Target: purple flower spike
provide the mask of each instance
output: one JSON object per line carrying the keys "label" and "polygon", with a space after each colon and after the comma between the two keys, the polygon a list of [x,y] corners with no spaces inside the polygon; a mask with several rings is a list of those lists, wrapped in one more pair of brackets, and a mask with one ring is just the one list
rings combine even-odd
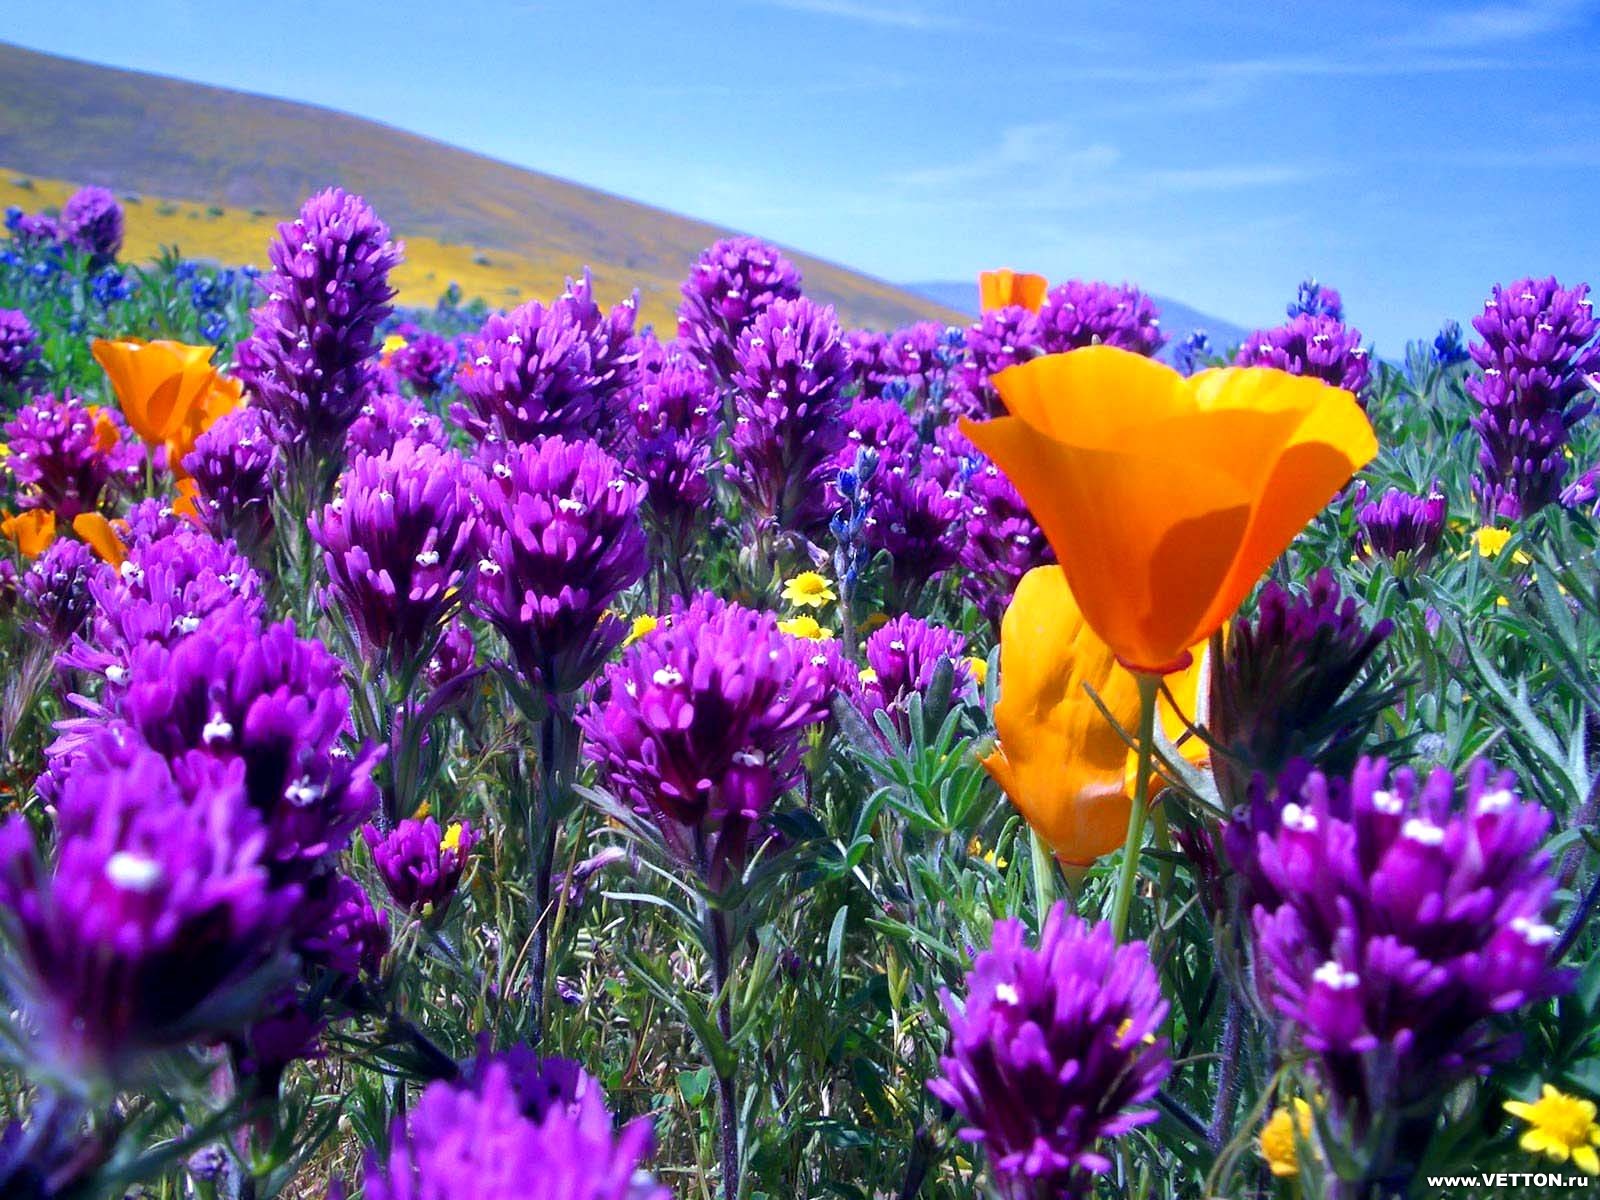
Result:
{"label": "purple flower spike", "polygon": [[36,331],[22,310],[0,309],[0,386],[20,386],[38,367],[40,355]]}
{"label": "purple flower spike", "polygon": [[403,439],[387,452],[357,458],[341,477],[337,495],[309,525],[314,540],[322,547],[332,590],[357,633],[364,655],[372,662],[387,656],[397,667],[431,651],[444,624],[459,605],[472,560],[472,476],[457,453]]}
{"label": "purple flower spike", "polygon": [[827,718],[830,675],[812,664],[812,643],[780,633],[775,616],[703,596],[635,644],[607,671],[596,698],[579,714],[588,756],[596,762],[603,785],[633,810],[653,822],[675,855],[715,885],[740,873],[751,838],[780,795],[800,782],[805,729]]}
{"label": "purple flower spike", "polygon": [[1359,540],[1364,554],[1377,555],[1392,560],[1404,557],[1411,565],[1424,566],[1434,558],[1443,540],[1448,514],[1448,502],[1441,486],[1436,481],[1427,496],[1418,496],[1393,488],[1387,490],[1374,501],[1367,502],[1358,511]]}
{"label": "purple flower spike", "polygon": [[548,306],[531,301],[504,315],[492,315],[463,352],[455,380],[467,403],[450,409],[454,420],[480,441],[491,435],[509,442],[530,442],[548,436],[602,441],[613,435],[624,397],[633,386],[638,368],[633,332],[637,309],[637,294],[608,312],[593,300],[591,274],[586,270],[581,280],[568,280],[566,292]]}
{"label": "purple flower spike", "polygon": [[946,991],[942,995],[951,1032],[949,1051],[928,1089],[964,1117],[963,1141],[984,1143],[995,1182],[1004,1200],[1074,1200],[1091,1195],[1094,1177],[1112,1165],[1096,1144],[1156,1120],[1155,1110],[1136,1107],[1152,1099],[1171,1070],[1165,1041],[1155,1039],[1168,1008],[1144,942],[1118,946],[1108,924],[1091,927],[1057,903],[1046,918],[1037,947],[1029,947],[1022,924],[1012,918],[995,923],[990,949],[978,954],[959,1003]]}
{"label": "purple flower spike", "polygon": [[378,372],[379,326],[389,316],[394,292],[388,276],[403,258],[403,248],[390,241],[389,230],[362,198],[334,188],[308,198],[295,221],[281,224],[268,252],[274,269],[261,279],[267,301],[252,312],[253,332],[238,348],[237,372],[292,458],[327,458],[338,451],[344,435],[373,391]]}
{"label": "purple flower spike", "polygon": [[868,486],[873,504],[865,523],[867,545],[889,553],[891,580],[898,596],[905,597],[924,585],[937,581],[958,559],[957,531],[962,513],[960,491],[941,477],[940,467],[946,461],[929,447],[905,457],[883,456]]}
{"label": "purple flower spike", "polygon": [[832,308],[817,306],[807,299],[779,300],[764,309],[739,338],[736,349],[735,422],[730,438],[734,478],[755,525],[815,537],[825,530],[830,514],[826,486],[833,456],[845,439],[843,391],[849,379],[849,361]]}
{"label": "purple flower spike", "polygon": [[362,837],[371,850],[380,875],[393,901],[411,914],[443,916],[456,891],[476,837],[470,823],[459,822],[442,829],[436,819],[402,819],[386,837],[370,824],[363,826]]}
{"label": "purple flower spike", "polygon": [[846,441],[836,456],[836,467],[849,468],[855,464],[857,451],[864,447],[878,450],[881,460],[915,457],[919,446],[919,439],[909,416],[899,403],[885,399],[857,400],[845,413]]}
{"label": "purple flower spike", "polygon": [[1042,344],[1046,353],[1060,353],[1096,344],[1106,344],[1152,357],[1167,341],[1160,329],[1159,314],[1151,300],[1136,288],[1126,284],[1119,286],[1106,283],[1071,280],[1050,291],[1039,311]]}
{"label": "purple flower spike", "polygon": [[101,566],[88,546],[76,539],[60,538],[53,542],[21,577],[20,594],[29,612],[23,626],[30,632],[44,638],[58,648],[66,646],[88,621],[96,605],[89,585]]}
{"label": "purple flower spike", "polygon": [[251,552],[266,544],[274,529],[272,499],[283,480],[283,459],[257,408],[240,407],[223,416],[199,438],[182,465],[195,481],[195,511],[202,525],[217,538],[232,538]]}
{"label": "purple flower spike", "polygon": [[395,350],[389,359],[389,367],[411,390],[414,395],[425,398],[435,395],[448,380],[456,364],[457,352],[455,343],[442,335],[428,330],[418,330],[407,339],[406,344]]}
{"label": "purple flower spike", "polygon": [[1585,377],[1600,370],[1600,330],[1587,284],[1564,290],[1554,278],[1518,281],[1507,287],[1497,286],[1473,326],[1483,340],[1468,347],[1483,376],[1468,378],[1466,388],[1481,407],[1472,420],[1481,442],[1478,490],[1483,510],[1491,518],[1520,519],[1559,499],[1565,477],[1568,430],[1594,408],[1596,397]]}
{"label": "purple flower spike", "polygon": [[[874,713],[886,711],[902,738],[909,736],[908,702],[913,695],[924,695],[926,701],[948,707],[970,688],[971,680],[970,668],[963,660],[966,641],[959,633],[908,614],[897,617],[873,632],[863,645],[867,665],[850,689],[855,705],[875,730]],[[939,667],[946,662],[952,665],[951,693],[941,697],[925,697]]]}
{"label": "purple flower spike", "polygon": [[682,299],[678,312],[678,338],[725,384],[731,382],[740,366],[736,348],[744,332],[776,301],[801,298],[801,273],[776,248],[752,237],[732,237],[718,242],[702,253],[682,286]]}
{"label": "purple flower spike", "polygon": [[643,578],[646,567],[646,539],[637,514],[641,486],[626,479],[619,464],[594,443],[548,438],[535,445],[485,445],[480,452],[478,496],[476,610],[500,631],[511,649],[513,661],[530,685],[552,694],[570,693],[586,682],[626,635],[627,623],[608,611],[617,595]]}
{"label": "purple flower spike", "polygon": [[1054,562],[1054,553],[1016,488],[1002,472],[974,449],[961,484],[965,499],[960,517],[961,540],[958,553],[962,590],[998,633],[1002,618],[1022,577],[1032,568]]}
{"label": "purple flower spike", "polygon": [[19,503],[24,507],[44,507],[53,510],[62,524],[99,506],[108,489],[118,484],[131,484],[136,477],[143,455],[115,413],[89,406],[65,390],[60,396],[41,394],[18,410],[0,431],[10,451],[5,461],[18,485]]}
{"label": "purple flower spike", "polygon": [[582,1086],[572,1103],[550,1104],[540,1116],[529,1115],[510,1064],[493,1060],[469,1083],[434,1082],[425,1089],[409,1121],[396,1121],[387,1155],[368,1154],[362,1192],[368,1200],[525,1200],[530,1196],[564,1200],[670,1200],[670,1193],[641,1170],[654,1145],[649,1118],[641,1118],[616,1131],[599,1086]]}
{"label": "purple flower spike", "polygon": [[1371,378],[1370,352],[1361,345],[1361,333],[1330,316],[1299,315],[1292,318],[1284,325],[1273,329],[1255,331],[1246,337],[1235,357],[1235,365],[1272,367],[1296,375],[1315,377],[1349,392],[1365,405]]}
{"label": "purple flower spike", "polygon": [[378,391],[371,397],[349,430],[346,452],[350,458],[383,453],[403,439],[437,446],[442,449],[449,448],[449,438],[443,422],[419,402],[389,391]]}
{"label": "purple flower spike", "polygon": [[1002,370],[1043,354],[1043,327],[1039,315],[1019,306],[1009,306],[988,311],[967,332],[965,358],[961,368],[960,384],[946,399],[946,406],[959,416],[983,417],[1003,415],[1003,406],[990,380]]}
{"label": "purple flower spike", "polygon": [[59,226],[62,240],[99,260],[114,260],[121,249],[124,235],[124,221],[122,209],[110,191],[100,187],[85,187],[74,193],[63,206]]}
{"label": "purple flower spike", "polygon": [[1282,798],[1280,827],[1257,836],[1257,854],[1264,892],[1253,913],[1261,990],[1292,1038],[1311,1052],[1314,1069],[1350,1148],[1359,1148],[1384,1114],[1436,1113],[1441,1097],[1465,1077],[1483,1073],[1511,1049],[1496,1019],[1565,990],[1571,981],[1551,960],[1558,932],[1543,922],[1555,887],[1542,846],[1551,821],[1546,810],[1517,798],[1510,773],[1496,774],[1481,760],[1468,772],[1464,797],[1449,772],[1440,768],[1422,780],[1406,769],[1389,776],[1384,761],[1363,761],[1348,779],[1311,775],[1306,784]]}
{"label": "purple flower spike", "polygon": [[391,934],[387,915],[373,903],[370,897],[358,882],[342,873],[315,880],[321,892],[316,902],[322,914],[319,919],[307,922],[297,948],[311,963],[324,968],[343,980],[378,979],[391,943]]}
{"label": "purple flower spike", "polygon": [[666,348],[655,348],[655,360],[642,377],[628,408],[634,434],[628,457],[628,471],[645,484],[644,515],[656,542],[655,555],[662,561],[677,563],[690,553],[693,536],[712,500],[713,456],[716,433],[720,425],[721,407],[714,384],[703,366],[675,342]]}

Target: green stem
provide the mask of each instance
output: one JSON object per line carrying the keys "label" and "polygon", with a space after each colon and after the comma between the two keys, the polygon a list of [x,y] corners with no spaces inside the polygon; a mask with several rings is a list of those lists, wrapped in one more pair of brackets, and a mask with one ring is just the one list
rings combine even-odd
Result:
{"label": "green stem", "polygon": [[1113,935],[1119,943],[1125,939],[1138,870],[1138,864],[1144,831],[1153,763],[1154,725],[1161,678],[1157,675],[1140,672],[1135,674],[1140,696],[1140,715],[1135,795],[1131,807],[1123,860],[1111,917]]}
{"label": "green stem", "polygon": [[1042,924],[1055,902],[1056,894],[1054,867],[1050,851],[1038,834],[1030,827],[1029,832],[1031,855],[1031,861],[1039,920]]}

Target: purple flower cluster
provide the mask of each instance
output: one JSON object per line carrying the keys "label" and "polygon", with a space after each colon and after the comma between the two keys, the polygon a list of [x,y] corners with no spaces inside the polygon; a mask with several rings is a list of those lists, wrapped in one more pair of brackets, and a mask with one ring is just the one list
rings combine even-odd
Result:
{"label": "purple flower cluster", "polygon": [[59,396],[42,393],[20,408],[2,428],[9,451],[6,461],[18,487],[18,500],[23,508],[43,507],[55,511],[59,522],[68,523],[77,515],[98,508],[112,484],[132,484],[143,457],[117,415],[109,410],[92,408],[66,390]]}
{"label": "purple flower cluster", "polygon": [[595,699],[579,714],[588,756],[596,762],[602,785],[657,827],[673,854],[713,884],[739,874],[751,838],[780,795],[801,780],[805,730],[827,718],[831,675],[812,663],[812,644],[780,633],[775,616],[703,596],[633,646],[607,670]]}
{"label": "purple flower cluster", "polygon": [[74,193],[64,204],[59,223],[59,233],[61,240],[101,261],[114,260],[121,249],[124,236],[124,219],[121,207],[109,190],[99,187],[85,187]]}
{"label": "purple flower cluster", "polygon": [[[875,713],[886,712],[902,740],[909,736],[908,704],[913,695],[922,695],[925,701],[946,709],[971,687],[971,670],[962,658],[966,644],[960,633],[905,613],[880,627],[867,638],[864,647],[865,667],[849,689],[856,707],[875,729]],[[927,695],[943,665],[949,665],[950,692],[933,698]]]}
{"label": "purple flower cluster", "polygon": [[85,625],[96,608],[90,584],[101,567],[89,547],[76,539],[58,538],[33,562],[21,577],[19,591],[27,610],[24,628],[59,648],[65,646]]}
{"label": "purple flower cluster", "polygon": [[388,918],[356,880],[340,872],[315,879],[317,919],[307,922],[296,949],[311,963],[325,969],[339,980],[377,979],[381,973],[383,960],[391,945],[391,933]]}
{"label": "purple flower cluster", "polygon": [[1419,496],[1394,488],[1387,489],[1377,499],[1365,502],[1356,513],[1362,552],[1392,560],[1404,558],[1408,564],[1421,567],[1432,561],[1442,543],[1448,515],[1448,502],[1441,485],[1436,482],[1426,496]]}
{"label": "purple flower cluster", "polygon": [[322,549],[332,592],[357,634],[363,654],[370,661],[389,660],[398,670],[431,652],[444,626],[460,603],[473,557],[472,474],[456,452],[404,439],[382,453],[357,457],[340,478],[337,495],[309,524],[313,539]]}
{"label": "purple flower cluster", "polygon": [[1284,326],[1252,332],[1244,339],[1235,356],[1235,365],[1272,367],[1296,375],[1315,377],[1350,393],[1364,404],[1371,379],[1370,353],[1361,343],[1361,333],[1332,316],[1303,314],[1292,317]]}
{"label": "purple flower cluster", "polygon": [[1092,1193],[1094,1176],[1109,1170],[1111,1162],[1096,1146],[1102,1139],[1117,1137],[1156,1119],[1155,1110],[1137,1107],[1151,1100],[1171,1070],[1165,1041],[1155,1039],[1168,1008],[1144,942],[1118,945],[1108,925],[1089,926],[1058,902],[1047,916],[1036,947],[1028,946],[1022,922],[1010,918],[995,923],[990,948],[978,954],[959,1003],[946,991],[942,998],[951,1032],[949,1049],[928,1089],[965,1118],[962,1140],[984,1144],[998,1193],[1007,1200],[1077,1200]]}
{"label": "purple flower cluster", "polygon": [[336,454],[345,433],[371,395],[377,377],[378,327],[390,315],[393,296],[388,274],[402,260],[403,248],[390,241],[389,230],[362,198],[334,188],[309,197],[294,221],[281,224],[269,252],[273,269],[260,280],[268,299],[252,312],[253,332],[238,348],[237,372],[291,457],[325,458]]}
{"label": "purple flower cluster", "polygon": [[363,455],[374,455],[390,450],[403,438],[418,443],[427,443],[443,448],[449,447],[449,437],[443,422],[419,402],[392,391],[381,390],[374,393],[363,408],[347,434],[347,455],[353,459]]}
{"label": "purple flower cluster", "polygon": [[372,853],[379,874],[394,903],[408,912],[442,917],[456,891],[476,837],[469,822],[457,823],[444,830],[433,817],[401,820],[386,836],[370,823],[362,827],[362,836]]}
{"label": "purple flower cluster", "polygon": [[733,379],[735,423],[730,438],[735,482],[755,528],[787,531],[814,538],[825,529],[830,515],[826,485],[834,456],[845,440],[843,391],[849,380],[849,360],[832,307],[820,307],[804,299],[776,300],[764,308],[738,339]]}
{"label": "purple flower cluster", "polygon": [[678,312],[678,338],[724,383],[730,382],[741,367],[737,347],[745,331],[776,301],[793,301],[801,298],[801,273],[776,248],[752,237],[734,237],[717,242],[700,255],[682,287],[682,299]]}
{"label": "purple flower cluster", "polygon": [[836,467],[843,468],[853,466],[859,448],[869,448],[878,452],[880,460],[899,460],[918,453],[919,438],[910,418],[899,402],[881,398],[857,399],[844,414],[845,442],[836,455]]}
{"label": "purple flower cluster", "polygon": [[0,386],[20,387],[34,372],[39,363],[40,353],[36,332],[23,311],[12,309],[0,309]]}
{"label": "purple flower cluster", "polygon": [[1054,561],[1054,553],[1016,488],[998,468],[973,449],[961,482],[964,508],[958,522],[961,540],[958,550],[962,591],[972,601],[998,634],[1002,617],[1022,577],[1031,569]]}
{"label": "purple flower cluster", "polygon": [[568,442],[554,436],[530,445],[483,445],[479,463],[483,478],[478,490],[476,610],[502,633],[527,684],[552,694],[570,693],[584,683],[625,636],[627,624],[608,610],[619,593],[641,580],[646,568],[646,538],[637,514],[641,487],[626,478],[620,465],[592,441]]}
{"label": "purple flower cluster", "polygon": [[466,404],[452,405],[451,416],[478,440],[493,435],[510,442],[532,441],[542,437],[604,440],[616,424],[623,400],[633,385],[637,371],[637,351],[633,332],[637,309],[637,294],[608,312],[594,301],[591,275],[586,270],[581,280],[568,280],[566,292],[548,306],[531,301],[504,315],[494,314],[464,349],[455,379]]}
{"label": "purple flower cluster", "polygon": [[[641,1170],[653,1144],[650,1121],[642,1117],[617,1132],[598,1084],[572,1070],[571,1101],[549,1102],[548,1090],[517,1086],[534,1077],[525,1067],[519,1076],[516,1061],[493,1061],[479,1069],[469,1083],[434,1082],[425,1089],[409,1119],[395,1122],[387,1154],[367,1156],[362,1193],[369,1200],[518,1200],[532,1196],[564,1200],[670,1200],[670,1193]],[[538,1077],[554,1077],[556,1072],[545,1068]]]}
{"label": "purple flower cluster", "polygon": [[936,391],[942,392],[949,368],[945,348],[947,329],[934,322],[920,322],[887,334],[864,330],[850,331],[844,338],[851,360],[852,374],[862,400],[875,400],[896,389],[925,400]]}
{"label": "purple flower cluster", "polygon": [[1481,441],[1479,491],[1483,511],[1491,518],[1519,519],[1558,499],[1565,476],[1568,429],[1593,409],[1596,400],[1586,377],[1600,370],[1600,330],[1586,284],[1564,290],[1553,277],[1542,280],[1526,279],[1495,289],[1473,326],[1483,340],[1468,348],[1482,375],[1468,379],[1467,389],[1480,406],[1472,421]]}
{"label": "purple flower cluster", "polygon": [[1151,300],[1136,288],[1126,284],[1119,286],[1106,283],[1071,280],[1050,291],[1039,311],[1041,339],[1045,353],[1060,353],[1096,344],[1106,344],[1152,357],[1166,341],[1160,329],[1159,314]]}
{"label": "purple flower cluster", "polygon": [[15,217],[8,211],[7,222],[14,243],[19,249],[26,250],[42,249],[61,241],[61,231],[59,221],[45,213],[30,214],[13,210]]}
{"label": "purple flower cluster", "polygon": [[1359,1146],[1383,1113],[1437,1112],[1434,1102],[1466,1075],[1485,1070],[1508,1049],[1495,1018],[1564,990],[1568,980],[1551,961],[1557,931],[1543,922],[1554,888],[1542,846],[1550,814],[1517,798],[1512,777],[1479,762],[1470,769],[1463,798],[1450,772],[1440,769],[1420,780],[1408,769],[1388,776],[1384,761],[1363,761],[1348,779],[1314,774],[1291,796],[1282,797],[1279,828],[1257,835],[1256,855],[1266,892],[1253,911],[1258,973],[1264,997],[1307,1051],[1336,1116],[1348,1126],[1352,1145]]}
{"label": "purple flower cluster", "polygon": [[691,552],[693,538],[712,499],[713,452],[722,409],[713,384],[704,367],[676,342],[655,354],[642,375],[629,407],[633,433],[627,461],[629,472],[644,483],[643,515],[655,540],[654,559],[675,564]]}
{"label": "purple flower cluster", "polygon": [[954,532],[960,527],[961,496],[947,469],[948,461],[932,447],[919,447],[898,457],[883,454],[867,488],[872,505],[865,523],[866,542],[871,548],[885,551],[890,557],[890,579],[896,595],[904,600],[922,586],[934,583],[957,561],[958,549]]}
{"label": "purple flower cluster", "polygon": [[1298,288],[1296,297],[1287,305],[1286,314],[1291,319],[1302,315],[1331,318],[1336,321],[1344,321],[1344,312],[1342,298],[1338,290],[1310,278],[1302,281]]}
{"label": "purple flower cluster", "polygon": [[435,395],[444,385],[453,371],[457,360],[456,344],[453,340],[433,331],[418,329],[413,326],[403,326],[399,332],[407,340],[388,357],[388,368],[418,396],[426,398]]}
{"label": "purple flower cluster", "polygon": [[959,384],[946,398],[946,407],[957,415],[979,418],[1002,414],[1003,406],[990,380],[1002,370],[1031,359],[1044,352],[1044,332],[1039,315],[1019,306],[1008,306],[984,312],[979,321],[969,328],[965,339],[966,352],[961,368]]}
{"label": "purple flower cluster", "polygon": [[258,408],[242,405],[221,417],[195,441],[194,448],[181,464],[194,481],[196,515],[202,525],[217,538],[231,538],[252,554],[269,540],[274,530],[273,497],[283,483],[284,460]]}

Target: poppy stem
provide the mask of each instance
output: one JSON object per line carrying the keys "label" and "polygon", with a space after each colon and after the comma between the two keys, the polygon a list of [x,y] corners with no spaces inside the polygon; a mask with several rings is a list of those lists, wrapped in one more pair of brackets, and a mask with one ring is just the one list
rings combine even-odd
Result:
{"label": "poppy stem", "polygon": [[1131,808],[1122,864],[1111,916],[1113,935],[1118,942],[1125,940],[1134,889],[1136,885],[1139,859],[1147,813],[1151,778],[1153,769],[1154,725],[1161,680],[1159,675],[1138,671],[1135,675],[1140,695],[1140,716],[1135,794]]}
{"label": "poppy stem", "polygon": [[1056,900],[1055,875],[1051,853],[1037,832],[1029,827],[1032,872],[1035,886],[1037,910],[1041,925]]}

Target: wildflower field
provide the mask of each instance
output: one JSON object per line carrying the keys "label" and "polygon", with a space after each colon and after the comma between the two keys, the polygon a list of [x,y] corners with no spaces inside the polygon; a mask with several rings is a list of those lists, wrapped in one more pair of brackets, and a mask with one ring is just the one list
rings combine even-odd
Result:
{"label": "wildflower field", "polygon": [[1133,287],[992,271],[970,328],[844,329],[777,249],[732,237],[687,263],[675,329],[596,302],[585,272],[556,297],[497,312],[452,290],[433,309],[396,309],[391,279],[405,252],[360,196],[323,191],[260,247],[261,270],[186,261],[122,262],[123,215],[110,193],[84,188],[53,211],[10,211],[0,254],[0,920],[0,1197],[427,1200],[834,1200],[1435,1196],[1588,1193],[1600,1171],[1600,978],[1593,913],[1600,890],[1600,577],[1596,574],[1600,328],[1582,283],[1486,280],[1484,308],[1382,360],[1325,285],[1302,284],[1282,322],[1234,345],[1166,344],[1153,303]]}

